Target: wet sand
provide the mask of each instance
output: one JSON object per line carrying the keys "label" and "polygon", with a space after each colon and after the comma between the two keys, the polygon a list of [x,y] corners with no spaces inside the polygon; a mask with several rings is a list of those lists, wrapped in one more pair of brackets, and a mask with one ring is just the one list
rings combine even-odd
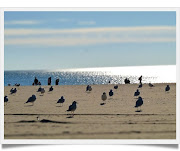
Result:
{"label": "wet sand", "polygon": [[[54,92],[48,92],[50,86],[43,86],[46,91],[44,95],[42,95],[37,90],[40,86],[23,86],[17,87],[17,93],[11,95],[10,90],[12,86],[6,86],[4,94],[8,96],[9,100],[8,104],[4,106],[5,110],[5,114],[4,118],[5,124],[4,131],[5,135],[5,139],[176,139],[176,84],[169,84],[171,88],[170,92],[165,92],[165,88],[167,84],[155,84],[155,87],[151,88],[145,83],[142,88],[139,88],[141,94],[140,95],[143,99],[143,104],[141,108],[141,112],[136,112],[137,108],[134,108],[137,97],[134,97],[134,93],[138,86],[137,84],[123,85],[117,85],[120,87],[116,90],[114,89],[114,85],[92,85],[92,92],[86,92],[86,85],[77,86],[79,85],[71,86],[54,86]],[[78,101],[77,108],[73,117],[66,111],[73,101]],[[24,104],[31,95],[35,94],[37,98],[33,106],[30,104]],[[65,101],[62,107],[56,103],[61,96],[64,96]],[[106,101],[101,101],[101,96],[104,91],[108,97]],[[114,91],[114,96],[110,98],[108,94],[110,89]],[[104,102],[104,106],[100,104]],[[37,116],[39,116],[39,120],[37,120]]]}

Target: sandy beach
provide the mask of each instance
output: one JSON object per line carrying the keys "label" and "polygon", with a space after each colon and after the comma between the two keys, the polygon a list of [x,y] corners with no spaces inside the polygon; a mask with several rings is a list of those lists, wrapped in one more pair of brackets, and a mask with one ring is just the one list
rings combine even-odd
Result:
{"label": "sandy beach", "polygon": [[[134,92],[138,89],[138,84],[124,85],[126,84],[118,85],[119,87],[116,91],[113,84],[105,85],[92,85],[92,92],[86,92],[86,85],[62,86],[53,86],[55,91],[48,92],[50,86],[43,86],[46,91],[44,95],[42,95],[37,91],[40,86],[23,86],[17,87],[17,93],[11,95],[10,90],[13,86],[6,86],[4,94],[8,96],[9,100],[8,104],[4,106],[4,117],[5,125],[4,129],[5,139],[176,139],[176,84],[170,82],[169,84],[171,88],[170,92],[165,92],[166,83],[161,84],[154,84],[156,87],[151,88],[145,83],[142,88],[139,88],[141,97],[143,98],[143,104],[141,108],[142,112],[136,112],[135,104],[138,97],[134,97]],[[77,108],[73,118],[66,111],[73,101],[77,101]],[[24,104],[32,94],[35,94],[37,98],[33,106],[30,104]],[[56,103],[61,96],[64,96],[65,101],[62,107]],[[108,97],[106,101],[101,101],[101,96],[104,91]],[[110,89],[112,89],[114,93],[113,97],[110,98],[108,94]],[[37,116],[39,116],[39,120],[37,120]],[[100,103],[106,103],[103,105]]]}

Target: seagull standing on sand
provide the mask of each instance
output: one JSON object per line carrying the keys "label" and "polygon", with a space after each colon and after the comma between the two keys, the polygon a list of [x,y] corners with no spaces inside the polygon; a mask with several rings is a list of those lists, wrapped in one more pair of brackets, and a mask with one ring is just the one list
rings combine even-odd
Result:
{"label": "seagull standing on sand", "polygon": [[8,96],[5,96],[4,99],[4,104],[5,102],[7,106],[8,99]]}
{"label": "seagull standing on sand", "polygon": [[138,88],[142,88],[142,84],[141,82]]}
{"label": "seagull standing on sand", "polygon": [[114,92],[113,94],[112,88],[109,93],[110,98],[112,95],[113,97]]}
{"label": "seagull standing on sand", "polygon": [[61,98],[56,102],[62,104],[62,106],[65,101],[64,97],[62,95]]}
{"label": "seagull standing on sand", "polygon": [[53,91],[53,87],[52,85],[49,89],[49,91]]}
{"label": "seagull standing on sand", "polygon": [[10,91],[12,95],[13,92],[13,88],[12,87]]}
{"label": "seagull standing on sand", "polygon": [[[137,112],[138,111],[138,107],[141,107],[142,104],[143,106],[143,101],[142,97],[139,97],[137,101],[136,100],[136,104],[137,105],[133,106],[137,108]],[[141,111],[141,108],[140,109],[139,111]]]}
{"label": "seagull standing on sand", "polygon": [[41,86],[39,87],[37,92],[41,92]]}
{"label": "seagull standing on sand", "polygon": [[89,85],[87,85],[86,90],[87,91],[89,91]]}
{"label": "seagull standing on sand", "polygon": [[75,101],[73,101],[72,105],[70,105],[68,110],[66,111],[69,112],[70,110],[74,117],[74,111],[76,110],[77,106],[76,104],[78,103]]}
{"label": "seagull standing on sand", "polygon": [[89,91],[92,91],[92,87],[90,85],[89,87]]}
{"label": "seagull standing on sand", "polygon": [[32,103],[34,106],[35,99],[36,101],[36,97],[37,96],[33,95],[30,97],[29,98],[27,101],[26,103],[25,101],[25,105],[27,103]]}
{"label": "seagull standing on sand", "polygon": [[86,88],[86,91],[92,91],[92,88],[89,84]]}
{"label": "seagull standing on sand", "polygon": [[15,87],[13,90],[13,88],[10,90],[11,94],[18,92],[17,91],[17,89]]}
{"label": "seagull standing on sand", "polygon": [[168,84],[165,89],[166,92],[170,90],[170,86]]}
{"label": "seagull standing on sand", "polygon": [[118,89],[118,85],[116,85],[115,84],[114,89]]}
{"label": "seagull standing on sand", "polygon": [[134,92],[134,96],[136,96],[140,95],[140,93],[138,89],[137,89],[135,93]]}
{"label": "seagull standing on sand", "polygon": [[149,82],[149,87],[154,87],[154,85],[150,83]]}
{"label": "seagull standing on sand", "polygon": [[102,96],[101,97],[101,98],[104,102],[107,98],[107,96],[105,92],[104,92]]}
{"label": "seagull standing on sand", "polygon": [[41,88],[41,94],[43,94],[44,96],[45,90],[44,88],[43,88]]}

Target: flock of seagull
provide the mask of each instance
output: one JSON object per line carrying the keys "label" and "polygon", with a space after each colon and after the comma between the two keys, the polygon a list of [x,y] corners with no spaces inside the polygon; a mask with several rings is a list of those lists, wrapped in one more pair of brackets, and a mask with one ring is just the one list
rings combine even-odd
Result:
{"label": "flock of seagull", "polygon": [[[143,99],[140,95],[140,93],[139,89],[138,89],[134,92],[134,96],[139,96],[136,102],[134,107],[137,108],[137,111],[135,112],[139,112],[141,111],[141,107],[143,104]],[[73,101],[71,105],[69,107],[67,111],[67,112],[71,112],[71,113],[74,117],[74,111],[76,110],[77,106],[77,102],[75,101]],[[32,103],[33,106],[36,99],[36,95],[33,94],[32,96],[28,98],[28,99],[24,104],[28,103]],[[58,105],[59,103],[62,107],[65,100],[63,96],[62,95],[57,102]],[[37,91],[41,93],[41,95],[44,95],[45,91],[45,89],[40,86]],[[107,100],[107,96],[106,92],[103,92],[102,96],[101,97],[102,101],[106,101]],[[14,94],[17,93],[17,89],[15,87],[13,90],[13,87],[10,91],[10,94]],[[87,85],[86,90],[86,92],[88,92],[92,91],[92,87],[89,85]],[[9,102],[8,96],[6,96],[5,95],[4,100],[5,105],[7,105],[8,100]],[[113,90],[111,89],[109,92],[109,97],[112,97],[114,94]],[[168,84],[165,89],[165,92],[168,92],[170,90],[170,86]],[[54,89],[52,85],[49,89],[49,92],[53,91]],[[149,86],[150,88],[155,87],[153,84],[149,83]],[[115,84],[114,89],[118,89],[118,85],[116,85]],[[137,87],[140,88],[142,88],[142,83],[139,83],[141,84]],[[101,103],[101,105],[103,105],[106,103]],[[140,108],[140,110],[138,110],[139,106]]]}

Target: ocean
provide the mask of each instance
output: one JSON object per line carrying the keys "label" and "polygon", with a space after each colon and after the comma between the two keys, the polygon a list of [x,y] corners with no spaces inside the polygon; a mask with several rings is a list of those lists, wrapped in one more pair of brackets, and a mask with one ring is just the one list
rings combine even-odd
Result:
{"label": "ocean", "polygon": [[39,71],[41,70],[15,71],[5,71],[4,74],[4,85],[6,86],[9,84],[13,85],[16,83],[20,83],[20,85],[24,86],[28,86],[32,85],[33,82],[35,77],[41,82],[41,85],[47,85],[48,83],[48,77],[52,77],[52,85],[55,85],[55,81],[58,77],[60,79],[59,84],[60,85],[84,85],[91,84],[89,85],[96,84],[108,84],[109,81],[111,81],[111,84],[124,84],[124,79],[128,77],[132,84],[133,83],[139,83],[138,79],[141,75],[143,76],[142,81],[144,83],[176,83],[176,65],[165,65],[161,66],[148,66],[114,67],[92,68],[67,69],[59,70],[45,70]]}

